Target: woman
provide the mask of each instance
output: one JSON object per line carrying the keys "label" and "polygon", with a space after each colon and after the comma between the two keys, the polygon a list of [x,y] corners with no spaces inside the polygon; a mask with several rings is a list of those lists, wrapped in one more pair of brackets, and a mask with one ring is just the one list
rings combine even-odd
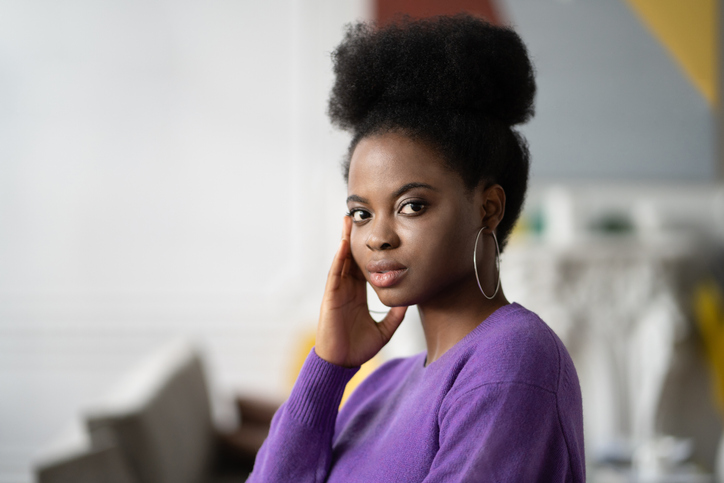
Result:
{"label": "woman", "polygon": [[[259,452],[250,481],[336,482],[585,481],[580,388],[573,364],[561,341],[534,313],[506,300],[499,280],[499,255],[521,210],[528,178],[528,152],[524,139],[511,128],[532,116],[535,81],[524,45],[515,33],[466,15],[418,21],[405,20],[379,30],[363,24],[352,26],[334,54],[336,79],[328,109],[333,122],[354,134],[344,168],[349,197],[341,242],[329,273],[319,319],[316,347],[310,352],[290,397],[275,415],[268,438]],[[403,319],[407,306],[417,304],[426,339],[427,353],[386,363],[357,388],[339,413],[337,409],[346,383],[358,369],[387,343]],[[367,281],[390,310],[379,324],[370,317],[366,298]]]}

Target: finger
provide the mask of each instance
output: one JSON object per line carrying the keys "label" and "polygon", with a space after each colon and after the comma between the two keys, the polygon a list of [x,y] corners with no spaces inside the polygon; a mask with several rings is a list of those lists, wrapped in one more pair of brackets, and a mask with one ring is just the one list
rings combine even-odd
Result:
{"label": "finger", "polygon": [[351,266],[348,261],[353,261],[351,256],[350,239],[352,223],[350,216],[344,216],[343,221],[342,239],[339,247],[336,253],[329,271],[325,291],[335,290],[339,287],[342,277],[349,273]]}
{"label": "finger", "polygon": [[351,273],[354,274],[355,272],[356,264],[352,256],[351,251],[351,234],[352,220],[350,216],[345,216],[343,219],[343,228],[342,239],[348,241],[346,255],[341,274],[343,278],[344,277]]}
{"label": "finger", "polygon": [[351,216],[347,215],[345,215],[343,219],[343,229],[342,238],[345,239],[350,239],[352,226],[353,225]]}
{"label": "finger", "polygon": [[351,261],[353,264],[353,260],[351,260],[351,257],[346,257],[344,260],[343,266],[341,272],[341,277],[347,277],[350,272]]}
{"label": "finger", "polygon": [[390,340],[392,336],[403,320],[408,307],[406,306],[400,306],[398,307],[392,307],[383,319],[383,320],[378,323],[378,327],[384,337],[386,342]]}
{"label": "finger", "polygon": [[328,275],[326,287],[326,291],[336,289],[339,285],[347,256],[349,241],[344,239],[339,242],[341,243],[333,259]]}

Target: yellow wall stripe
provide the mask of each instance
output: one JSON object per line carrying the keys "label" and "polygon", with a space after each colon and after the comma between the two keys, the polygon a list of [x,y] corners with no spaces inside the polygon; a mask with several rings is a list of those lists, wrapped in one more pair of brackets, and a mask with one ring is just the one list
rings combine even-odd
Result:
{"label": "yellow wall stripe", "polygon": [[713,107],[717,103],[718,95],[717,83],[718,31],[718,0],[625,0],[655,37],[666,47],[694,85]]}

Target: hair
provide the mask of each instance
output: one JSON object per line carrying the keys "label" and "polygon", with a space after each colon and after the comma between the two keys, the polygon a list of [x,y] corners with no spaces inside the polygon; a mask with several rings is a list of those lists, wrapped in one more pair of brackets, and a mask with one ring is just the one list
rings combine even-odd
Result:
{"label": "hair", "polygon": [[359,23],[348,26],[344,39],[332,54],[336,79],[329,102],[328,113],[334,125],[352,133],[353,137],[343,165],[344,177],[348,180],[351,155],[359,141],[365,137],[397,132],[427,144],[442,156],[448,168],[460,175],[468,191],[480,185],[500,184],[506,195],[505,215],[496,229],[501,251],[523,207],[528,180],[529,153],[526,141],[512,126],[528,121],[534,112],[533,104],[536,88],[533,69],[524,44],[515,32],[466,14],[417,20],[404,17],[387,26],[378,29],[374,24]]}

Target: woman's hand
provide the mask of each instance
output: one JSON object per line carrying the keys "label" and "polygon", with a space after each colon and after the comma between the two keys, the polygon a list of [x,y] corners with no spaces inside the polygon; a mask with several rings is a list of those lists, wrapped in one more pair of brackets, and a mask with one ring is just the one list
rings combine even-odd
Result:
{"label": "woman's hand", "polygon": [[348,367],[359,366],[373,357],[390,339],[402,321],[407,307],[392,307],[381,322],[377,323],[370,315],[367,302],[365,277],[353,259],[350,244],[352,221],[349,216],[345,216],[344,221],[343,236],[329,272],[320,313],[315,350],[318,356],[331,363]]}

